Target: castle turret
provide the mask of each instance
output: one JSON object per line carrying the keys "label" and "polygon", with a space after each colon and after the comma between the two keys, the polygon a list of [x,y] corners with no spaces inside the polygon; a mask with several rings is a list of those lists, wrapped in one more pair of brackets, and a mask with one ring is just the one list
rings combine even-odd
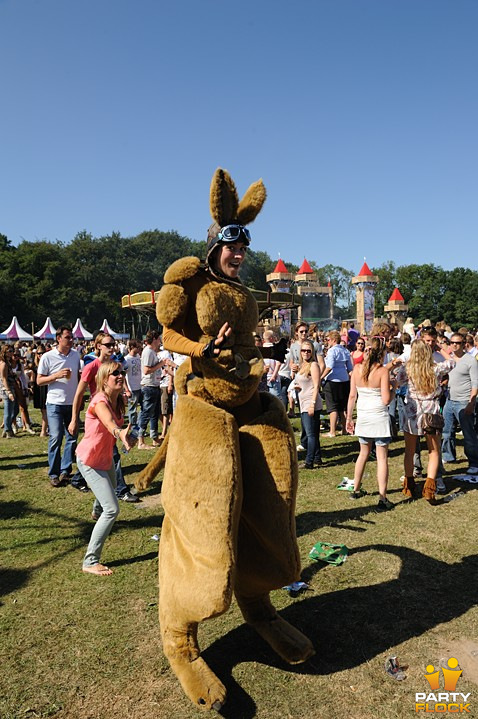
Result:
{"label": "castle turret", "polygon": [[356,285],[357,322],[359,331],[366,334],[369,333],[372,327],[375,315],[375,310],[374,306],[375,298],[375,290],[379,280],[378,276],[373,275],[373,274],[365,261],[358,275],[352,278],[352,283]]}
{"label": "castle turret", "polygon": [[395,288],[390,297],[387,304],[384,307],[384,311],[392,322],[396,323],[401,331],[403,330],[403,326],[408,310],[408,306],[398,288]]}

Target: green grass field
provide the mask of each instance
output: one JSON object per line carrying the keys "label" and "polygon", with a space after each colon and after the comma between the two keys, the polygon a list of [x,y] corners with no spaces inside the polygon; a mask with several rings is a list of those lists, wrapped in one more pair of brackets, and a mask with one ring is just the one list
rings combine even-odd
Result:
{"label": "green grass field", "polygon": [[[318,653],[307,665],[290,669],[243,623],[235,603],[224,616],[202,624],[199,635],[205,658],[228,688],[228,700],[220,715],[233,719],[400,718],[415,716],[415,692],[426,692],[425,667],[455,655],[463,671],[456,691],[471,692],[471,716],[478,716],[478,542],[476,535],[478,492],[470,491],[454,501],[431,506],[423,500],[408,503],[400,492],[404,443],[400,439],[391,445],[390,499],[398,506],[391,512],[376,514],[375,463],[369,463],[364,485],[370,494],[355,502],[335,487],[343,476],[352,477],[358,442],[350,436],[322,440],[325,466],[319,470],[301,472],[297,509],[297,529],[305,579],[311,590],[293,599],[283,589],[273,593],[273,600],[281,613],[311,637]],[[160,483],[156,483],[137,506],[121,503],[121,513],[105,548],[103,560],[114,569],[113,577],[99,578],[81,573],[81,563],[92,526],[90,517],[92,496],[69,487],[53,489],[46,478],[47,440],[22,434],[11,440],[0,440],[0,519],[2,558],[0,580],[1,660],[0,719],[55,717],[62,719],[144,719],[200,716],[186,698],[162,654],[157,619],[157,542],[151,536],[161,533]],[[346,544],[350,551],[348,560],[338,568],[309,560],[308,553],[318,540]],[[408,666],[406,680],[399,682],[386,675],[383,664],[391,654]],[[151,455],[134,449],[123,461],[129,482]],[[458,469],[466,467],[461,446]]]}

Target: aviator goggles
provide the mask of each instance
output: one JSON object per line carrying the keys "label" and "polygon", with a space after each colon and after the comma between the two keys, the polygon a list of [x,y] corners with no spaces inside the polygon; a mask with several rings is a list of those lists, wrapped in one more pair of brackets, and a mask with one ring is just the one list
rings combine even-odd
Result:
{"label": "aviator goggles", "polygon": [[242,225],[236,224],[232,224],[222,227],[217,236],[218,240],[226,242],[231,242],[239,240],[242,234],[243,238],[245,238],[248,245],[251,240],[251,236],[249,230]]}

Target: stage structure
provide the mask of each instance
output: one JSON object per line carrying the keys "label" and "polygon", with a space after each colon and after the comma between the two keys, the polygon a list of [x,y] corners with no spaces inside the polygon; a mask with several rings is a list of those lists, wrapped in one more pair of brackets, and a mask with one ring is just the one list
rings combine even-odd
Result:
{"label": "stage structure", "polygon": [[362,334],[368,334],[372,327],[375,316],[375,291],[379,278],[372,273],[365,261],[358,275],[352,278],[352,283],[356,285],[357,324],[356,329]]}
{"label": "stage structure", "polygon": [[[133,311],[131,321],[132,326],[131,337],[142,337],[148,330],[158,326],[155,317],[156,303],[159,290],[151,290],[124,295],[121,299],[121,305],[123,309],[129,309]],[[265,291],[249,288],[258,305],[260,322],[276,310],[288,310],[300,308],[302,297],[297,293],[281,289],[276,291],[272,289]]]}

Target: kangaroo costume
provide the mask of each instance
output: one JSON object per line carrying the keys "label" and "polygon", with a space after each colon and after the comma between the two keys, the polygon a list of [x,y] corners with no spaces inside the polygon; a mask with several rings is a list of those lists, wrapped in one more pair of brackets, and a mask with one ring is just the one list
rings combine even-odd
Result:
{"label": "kangaroo costume", "polygon": [[[298,472],[294,437],[282,403],[272,395],[256,391],[263,372],[262,357],[252,338],[258,322],[258,307],[251,293],[238,281],[219,272],[217,255],[225,243],[249,244],[250,234],[244,226],[255,219],[267,196],[262,180],[251,185],[240,203],[231,175],[218,168],[211,183],[210,208],[214,223],[208,231],[208,252],[205,264],[193,256],[178,260],[167,270],[157,304],[157,318],[164,328],[163,340],[165,348],[189,356],[177,372],[175,383],[179,395],[174,418],[166,442],[135,482],[138,489],[146,489],[165,461],[162,497],[165,515],[161,533],[159,570],[160,580],[159,616],[164,651],[186,694],[196,705],[219,710],[226,698],[225,688],[201,657],[197,639],[197,625],[204,620],[224,613],[230,605],[233,591],[244,618],[284,660],[292,664],[303,662],[315,653],[311,641],[277,614],[269,599],[269,592],[299,579],[300,563],[295,530],[295,506]],[[224,336],[221,329],[226,321],[230,328]]]}

